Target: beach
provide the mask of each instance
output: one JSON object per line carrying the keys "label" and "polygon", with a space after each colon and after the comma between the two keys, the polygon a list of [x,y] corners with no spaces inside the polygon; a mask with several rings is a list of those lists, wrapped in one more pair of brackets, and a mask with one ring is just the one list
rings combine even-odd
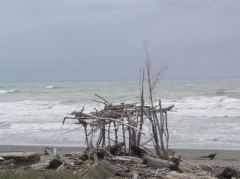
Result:
{"label": "beach", "polygon": [[[50,166],[51,160],[57,160],[61,164],[51,169],[57,169],[61,166],[64,168],[69,167],[74,170],[78,166],[82,170],[89,162],[95,167],[99,163],[93,160],[95,151],[100,159],[109,162],[124,176],[124,171],[129,169],[129,176],[135,171],[140,174],[143,170],[145,176],[158,175],[154,169],[159,168],[165,168],[170,173],[160,173],[165,176],[171,174],[171,170],[184,171],[185,174],[195,175],[199,172],[209,175],[216,169],[223,170],[228,167],[239,170],[240,166],[239,120],[240,92],[236,86],[240,86],[240,79],[231,79],[227,80],[202,80],[164,81],[162,86],[158,86],[161,90],[154,94],[161,99],[158,104],[151,98],[135,98],[135,91],[130,89],[137,89],[138,85],[137,81],[62,83],[27,84],[5,85],[1,95],[0,102],[0,153],[23,152],[33,152],[37,155],[40,154],[40,161]],[[158,143],[158,139],[167,142],[167,146],[175,151],[174,158],[170,158],[164,151],[164,145]],[[45,147],[55,148],[61,159],[53,159],[54,155],[44,155]],[[95,150],[82,153],[89,144],[89,140],[94,143]],[[65,154],[77,153],[81,153],[69,161]],[[216,153],[216,157],[212,160],[201,157]],[[117,162],[124,162],[120,169],[115,162],[114,156],[118,157]],[[138,136],[136,130],[141,134],[141,141],[137,144]],[[143,100],[152,101],[151,105],[147,102],[143,104]],[[209,88],[209,83],[217,83]],[[152,153],[151,149],[155,150],[156,155]],[[156,165],[153,161],[161,162]],[[180,163],[176,160],[180,156]],[[81,164],[72,164],[77,161]],[[96,90],[100,95],[94,94]],[[133,160],[133,165],[128,164]],[[89,95],[93,95],[92,101]],[[123,160],[122,156],[128,158]],[[44,169],[49,168],[45,165]]]}
{"label": "beach", "polygon": [[[181,155],[184,159],[193,164],[207,166],[233,167],[239,170],[240,170],[240,151],[238,150],[224,150],[196,149],[174,149],[172,150],[176,151],[175,156]],[[44,150],[46,146],[24,146],[18,145],[20,146],[14,145],[1,145],[0,148],[0,153],[11,152],[29,152],[44,153]],[[64,147],[56,146],[57,151],[57,155],[58,154],[62,156],[69,153],[83,152],[84,148],[82,147]],[[216,157],[214,160],[204,159],[200,158],[200,156],[205,156],[210,154],[213,153],[217,153]],[[48,157],[47,157],[43,155],[42,160],[48,160]]]}

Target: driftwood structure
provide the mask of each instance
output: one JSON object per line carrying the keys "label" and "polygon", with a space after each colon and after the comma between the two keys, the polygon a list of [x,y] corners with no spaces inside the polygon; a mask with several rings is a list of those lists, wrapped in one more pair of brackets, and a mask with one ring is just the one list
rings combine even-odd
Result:
{"label": "driftwood structure", "polygon": [[[120,105],[114,105],[97,95],[94,96],[104,100],[100,102],[105,104],[104,110],[88,113],[84,113],[84,108],[78,112],[75,111],[71,113],[72,117],[65,117],[63,121],[63,125],[67,119],[73,119],[77,120],[77,124],[82,125],[85,133],[85,137],[87,148],[93,147],[98,149],[100,148],[105,150],[114,155],[120,154],[117,152],[121,152],[124,154],[132,155],[137,153],[136,149],[142,148],[142,154],[144,149],[148,150],[149,147],[145,147],[151,145],[155,149],[155,153],[153,155],[163,159],[168,159],[168,149],[169,135],[167,123],[167,112],[171,110],[174,106],[173,105],[162,109],[161,101],[155,106],[128,104],[121,103]],[[143,125],[148,125],[151,131],[143,131]],[[145,135],[146,142],[142,142],[142,135]]]}
{"label": "driftwood structure", "polygon": [[[66,120],[71,119],[75,120],[76,122],[84,132],[85,136],[86,150],[79,158],[82,161],[95,161],[94,167],[87,169],[89,175],[93,174],[97,178],[103,178],[97,171],[90,171],[100,164],[102,160],[110,162],[115,170],[115,176],[122,176],[129,177],[129,171],[126,175],[126,166],[138,174],[142,173],[146,177],[154,177],[161,178],[165,167],[169,170],[178,170],[180,159],[172,159],[171,157],[173,154],[169,147],[168,115],[166,114],[173,109],[174,105],[163,107],[161,100],[155,100],[154,95],[154,88],[159,78],[160,72],[153,82],[151,79],[151,69],[149,60],[148,58],[146,66],[141,75],[141,84],[139,100],[135,103],[127,103],[114,104],[100,95],[95,94],[96,99],[92,100],[95,102],[103,106],[101,110],[94,108],[94,112],[86,113],[84,107],[79,111],[74,111],[64,118],[62,124],[65,124]],[[161,174],[150,168],[157,169],[163,168]],[[134,177],[135,173],[131,173],[130,176]],[[152,167],[147,169],[145,166]]]}
{"label": "driftwood structure", "polygon": [[[86,150],[81,154],[77,156],[69,156],[75,159],[76,165],[72,165],[80,170],[82,178],[91,178],[102,179],[114,177],[129,178],[137,179],[144,178],[195,178],[203,179],[210,178],[215,178],[218,174],[210,176],[215,170],[208,170],[187,161],[180,156],[175,158],[174,153],[169,147],[168,112],[174,108],[174,105],[166,106],[162,105],[161,100],[154,97],[155,86],[159,79],[161,73],[158,73],[152,81],[151,68],[148,52],[146,50],[146,62],[145,69],[141,74],[141,85],[139,99],[136,103],[127,103],[114,104],[103,97],[95,94],[96,99],[92,100],[103,105],[102,109],[94,109],[94,111],[89,113],[84,113],[84,107],[79,111],[75,111],[63,119],[63,124],[69,119],[73,119],[85,132]],[[220,178],[229,172],[231,176],[238,176],[240,173],[233,169],[229,171],[228,167],[219,174]],[[216,154],[207,156],[213,159]]]}
{"label": "driftwood structure", "polygon": [[[82,126],[85,133],[85,138],[87,147],[90,151],[91,148],[105,151],[105,153],[112,155],[134,155],[141,156],[145,154],[149,154],[153,157],[164,159],[168,159],[169,143],[169,136],[167,112],[173,109],[174,105],[163,107],[160,99],[156,102],[153,98],[153,92],[156,81],[152,81],[150,72],[151,72],[150,62],[147,60],[146,67],[147,76],[145,79],[145,72],[142,73],[140,101],[133,104],[128,104],[122,103],[115,105],[106,99],[96,94],[95,95],[96,99],[92,100],[105,106],[100,110],[95,109],[95,111],[90,113],[84,113],[84,106],[81,111],[75,111],[63,119],[63,125],[67,119],[75,119],[78,124]],[[145,102],[146,97],[145,96],[145,82],[147,82],[148,98],[148,103]],[[145,128],[142,126],[148,126],[148,130]]]}

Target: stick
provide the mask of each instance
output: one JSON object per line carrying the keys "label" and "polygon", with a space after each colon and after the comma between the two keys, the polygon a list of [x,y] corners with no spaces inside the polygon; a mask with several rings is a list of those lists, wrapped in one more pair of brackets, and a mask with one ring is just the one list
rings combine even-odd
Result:
{"label": "stick", "polygon": [[139,132],[143,134],[143,135],[147,135],[146,134],[135,127],[128,124],[125,124],[124,122],[117,119],[109,118],[103,118],[95,116],[91,114],[85,114],[85,116],[90,117],[94,119],[103,120],[108,120],[117,122],[122,124]]}
{"label": "stick", "polygon": [[[140,125],[139,130],[141,130],[142,132],[143,118],[143,112],[144,108],[143,110],[144,106],[144,69],[143,72],[142,82],[141,95],[141,101],[140,116]],[[139,146],[141,138],[141,133],[138,133],[137,140],[137,146]]]}
{"label": "stick", "polygon": [[95,100],[94,99],[91,101],[99,103],[106,105],[106,103],[101,101]]}
{"label": "stick", "polygon": [[104,98],[96,94],[95,95],[95,96],[101,99],[106,103],[109,105],[111,105],[111,103],[110,103]]}
{"label": "stick", "polygon": [[203,170],[200,166],[193,164],[181,158],[181,161],[186,163],[194,167],[207,174],[209,174],[207,172]]}

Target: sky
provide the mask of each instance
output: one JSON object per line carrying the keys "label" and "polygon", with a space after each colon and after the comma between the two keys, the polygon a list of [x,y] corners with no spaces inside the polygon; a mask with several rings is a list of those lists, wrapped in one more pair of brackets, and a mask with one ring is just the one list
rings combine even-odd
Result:
{"label": "sky", "polygon": [[157,72],[163,65],[168,67],[165,78],[203,78],[240,77],[240,0],[234,0],[107,0],[0,0],[0,1],[0,82],[60,81],[99,80],[120,80],[137,79],[145,58],[144,49],[144,44],[147,44],[153,68]]}

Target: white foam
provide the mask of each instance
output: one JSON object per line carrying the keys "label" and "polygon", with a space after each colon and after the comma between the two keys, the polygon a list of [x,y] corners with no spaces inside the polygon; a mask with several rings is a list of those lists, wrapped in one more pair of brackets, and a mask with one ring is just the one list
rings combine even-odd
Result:
{"label": "white foam", "polygon": [[231,98],[224,96],[207,97],[205,96],[199,96],[197,97],[191,97],[183,98],[176,100],[177,99],[163,101],[163,104],[174,104],[175,106],[174,110],[178,111],[173,115],[179,116],[196,117],[240,117],[240,99],[235,98]]}
{"label": "white foam", "polygon": [[81,110],[82,107],[85,106],[85,112],[89,112],[94,107],[90,104],[83,104],[79,103],[69,104],[62,104],[61,102],[55,101],[43,101],[23,100],[25,101],[10,102],[0,103],[0,110],[1,118],[6,120],[7,121],[16,121],[21,122],[31,121],[37,123],[49,121],[61,121],[66,114],[77,110]]}
{"label": "white foam", "polygon": [[57,87],[53,85],[49,85],[44,88],[50,89],[53,89]]}
{"label": "white foam", "polygon": [[14,93],[18,91],[17,90],[11,89],[0,89],[0,94]]}
{"label": "white foam", "polygon": [[[223,96],[208,97],[206,96],[196,96],[192,97],[189,97],[177,99],[172,99],[162,100],[163,107],[174,104],[177,112],[169,113],[169,127],[171,138],[171,144],[175,147],[204,148],[204,147],[208,148],[210,144],[216,147],[235,148],[239,148],[239,130],[240,130],[238,117],[240,117],[240,99]],[[63,117],[75,110],[81,110],[84,105],[85,107],[85,112],[93,111],[93,106],[101,110],[101,105],[96,105],[92,103],[87,104],[74,102],[68,103],[61,101],[49,101],[25,100],[24,101],[6,102],[1,102],[0,106],[1,122],[9,124],[6,126],[2,125],[0,132],[0,141],[5,141],[6,145],[17,141],[21,144],[45,144],[49,143],[53,144],[72,145],[77,142],[84,142],[83,138],[76,137],[74,132],[62,134],[79,126],[73,125],[74,120],[68,120],[62,128],[61,124]],[[148,132],[148,127],[146,124],[144,131]],[[81,135],[82,131],[77,131],[77,135]],[[229,135],[235,141],[229,141]],[[0,142],[1,145],[5,142]]]}

